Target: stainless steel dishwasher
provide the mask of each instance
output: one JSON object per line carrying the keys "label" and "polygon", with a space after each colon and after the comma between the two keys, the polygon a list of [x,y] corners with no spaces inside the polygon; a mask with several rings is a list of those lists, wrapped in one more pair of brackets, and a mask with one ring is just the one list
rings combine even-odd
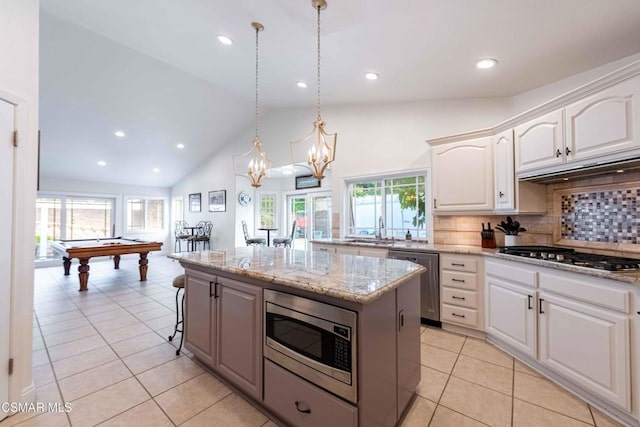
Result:
{"label": "stainless steel dishwasher", "polygon": [[441,326],[440,317],[439,275],[439,254],[431,252],[423,252],[398,250],[390,249],[388,255],[389,258],[405,260],[410,261],[425,266],[428,270],[421,275],[421,316],[423,323],[434,325],[439,327]]}

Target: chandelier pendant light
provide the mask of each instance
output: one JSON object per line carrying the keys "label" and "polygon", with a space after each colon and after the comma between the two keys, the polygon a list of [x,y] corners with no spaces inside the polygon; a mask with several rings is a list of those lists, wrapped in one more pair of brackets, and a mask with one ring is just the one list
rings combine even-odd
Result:
{"label": "chandelier pendant light", "polygon": [[[267,157],[262,147],[262,142],[258,135],[259,111],[259,49],[259,32],[264,30],[264,25],[254,22],[250,25],[254,28],[256,35],[256,77],[255,82],[256,86],[255,107],[255,136],[252,142],[252,148],[244,154],[233,156],[234,175],[248,178],[252,186],[256,188],[260,187],[264,178],[270,176],[272,163]],[[242,171],[246,168],[247,172],[246,174]],[[242,165],[247,165],[248,159],[248,166],[243,167]]]}
{"label": "chandelier pendant light", "polygon": [[317,11],[317,117],[313,124],[314,127],[312,132],[301,140],[290,142],[292,160],[293,164],[302,164],[306,163],[307,167],[311,170],[313,177],[320,180],[324,178],[324,174],[329,164],[335,160],[335,156],[337,139],[337,133],[328,134],[325,130],[325,122],[321,119],[320,104],[320,72],[321,68],[320,41],[320,12],[328,6],[325,0],[312,0],[312,5]]}

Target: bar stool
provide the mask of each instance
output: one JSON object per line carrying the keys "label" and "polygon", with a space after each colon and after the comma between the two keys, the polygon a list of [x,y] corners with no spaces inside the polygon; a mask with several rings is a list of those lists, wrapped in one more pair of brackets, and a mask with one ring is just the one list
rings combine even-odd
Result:
{"label": "bar stool", "polygon": [[181,310],[179,310],[178,301],[180,290],[184,290],[185,282],[185,278],[184,274],[175,277],[173,281],[173,287],[177,288],[176,295],[176,323],[173,335],[168,337],[168,341],[172,341],[175,336],[179,331],[181,334],[180,345],[176,351],[176,355],[180,355],[181,349],[183,344],[184,332],[184,291],[182,295],[182,299]]}

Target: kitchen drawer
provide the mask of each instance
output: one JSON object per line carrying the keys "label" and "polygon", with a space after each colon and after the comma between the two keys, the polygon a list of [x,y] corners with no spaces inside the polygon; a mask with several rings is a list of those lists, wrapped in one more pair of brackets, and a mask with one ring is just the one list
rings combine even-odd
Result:
{"label": "kitchen drawer", "polygon": [[477,290],[477,275],[473,273],[455,272],[447,271],[441,271],[441,286],[446,287],[450,287],[466,289],[471,290]]}
{"label": "kitchen drawer", "polygon": [[459,324],[474,328],[478,328],[478,314],[477,310],[468,308],[458,307],[443,303],[442,305],[441,322],[450,322]]}
{"label": "kitchen drawer", "polygon": [[628,291],[619,288],[619,284],[606,280],[574,273],[544,269],[540,274],[540,288],[546,291],[554,293],[568,297],[574,300],[578,300],[597,305],[621,312],[626,313],[630,313],[630,296]]}
{"label": "kitchen drawer", "polygon": [[336,253],[336,249],[334,245],[329,245],[316,243],[312,243],[312,249],[315,251],[327,252],[332,253]]}
{"label": "kitchen drawer", "polygon": [[444,287],[442,289],[442,303],[454,305],[471,308],[477,308],[477,302],[478,300],[476,291],[470,291],[452,288]]}
{"label": "kitchen drawer", "polygon": [[442,255],[440,258],[440,264],[441,268],[445,270],[449,270],[469,272],[477,272],[478,264],[478,260],[471,257],[446,255]]}
{"label": "kitchen drawer", "polygon": [[264,402],[267,407],[282,418],[282,420],[293,426],[317,427],[334,426],[357,426],[357,408],[350,405],[338,398],[293,374],[270,361],[265,358],[264,365]]}
{"label": "kitchen drawer", "polygon": [[536,266],[525,265],[519,262],[500,260],[487,260],[485,264],[485,273],[487,275],[499,278],[513,284],[517,284],[529,287],[536,287],[538,282],[538,275]]}

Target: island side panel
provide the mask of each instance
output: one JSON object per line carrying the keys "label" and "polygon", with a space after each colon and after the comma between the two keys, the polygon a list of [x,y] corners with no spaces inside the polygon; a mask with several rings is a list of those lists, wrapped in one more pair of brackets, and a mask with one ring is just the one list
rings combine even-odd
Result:
{"label": "island side panel", "polygon": [[398,352],[398,417],[405,411],[411,400],[420,381],[421,374],[420,359],[421,355],[420,336],[420,326],[421,322],[420,315],[420,278],[416,277],[397,289],[397,308],[399,313]]}
{"label": "island side panel", "polygon": [[386,293],[380,298],[369,304],[363,306],[358,316],[359,340],[358,351],[359,367],[358,382],[360,426],[375,427],[395,426],[398,415],[397,404],[396,341],[397,337],[396,314],[396,291]]}

